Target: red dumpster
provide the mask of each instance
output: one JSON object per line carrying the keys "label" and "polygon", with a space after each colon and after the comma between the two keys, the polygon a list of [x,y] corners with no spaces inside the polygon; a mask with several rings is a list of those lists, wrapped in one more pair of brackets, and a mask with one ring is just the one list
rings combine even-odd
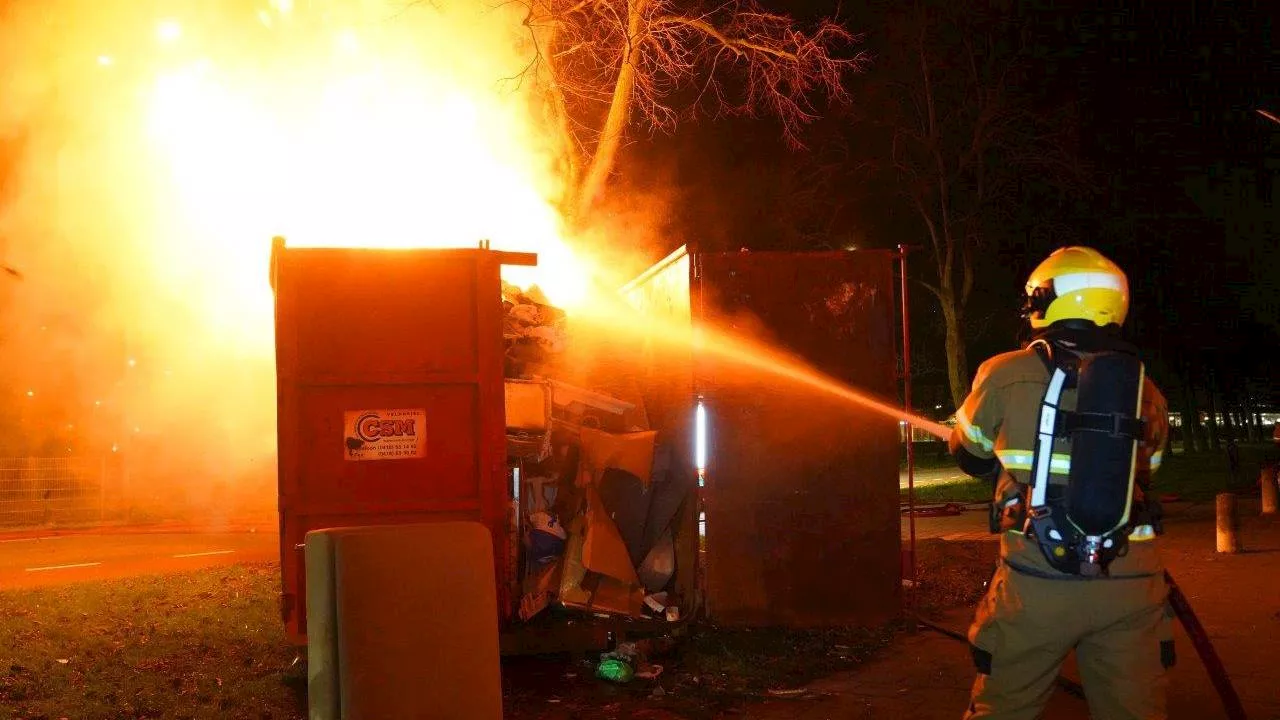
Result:
{"label": "red dumpster", "polygon": [[492,531],[501,615],[509,615],[512,605],[506,577],[510,567],[507,533],[510,502],[506,484],[500,267],[504,264],[534,265],[536,256],[486,250],[403,250],[288,248],[278,238],[273,246],[271,274],[275,298],[278,412],[279,492],[283,618],[292,641],[303,643],[306,635],[305,583],[302,544],[306,532],[320,528],[456,519],[481,521]]}

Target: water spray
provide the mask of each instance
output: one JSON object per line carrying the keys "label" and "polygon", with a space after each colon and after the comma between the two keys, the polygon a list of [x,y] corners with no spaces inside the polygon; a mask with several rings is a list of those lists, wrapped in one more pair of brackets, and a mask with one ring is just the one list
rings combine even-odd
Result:
{"label": "water spray", "polygon": [[704,329],[695,338],[694,347],[758,371],[775,376],[841,399],[850,403],[919,428],[944,441],[951,436],[951,427],[907,412],[900,408],[853,389],[841,382],[799,363],[765,356],[757,349],[749,347],[745,342],[717,332],[709,332]]}
{"label": "water spray", "polygon": [[908,412],[900,407],[858,390],[809,366],[801,360],[788,357],[760,342],[754,341],[708,326],[700,326],[695,330],[691,325],[664,318],[644,315],[618,301],[602,300],[596,304],[582,307],[575,317],[594,323],[607,332],[634,331],[645,333],[654,340],[676,348],[696,350],[736,366],[796,384],[921,429],[940,439],[946,440],[951,434],[951,427]]}

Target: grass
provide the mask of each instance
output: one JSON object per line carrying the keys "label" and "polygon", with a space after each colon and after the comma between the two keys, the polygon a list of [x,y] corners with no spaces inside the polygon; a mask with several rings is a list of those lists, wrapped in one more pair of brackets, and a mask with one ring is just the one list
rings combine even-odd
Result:
{"label": "grass", "polygon": [[[283,634],[277,608],[278,566],[272,563],[212,568],[186,573],[0,593],[0,717],[30,720],[133,718],[204,718],[300,720],[306,716],[305,700],[283,683],[282,673],[294,656]],[[594,679],[594,662],[562,657],[512,659],[503,665],[506,715],[510,720],[581,717],[599,720],[641,716],[657,709],[671,714],[654,716],[701,720],[768,695],[769,690],[794,688],[826,674],[858,665],[890,642],[895,629],[810,631],[732,630],[700,625],[683,644],[655,652],[651,660],[666,667],[659,680],[636,680],[620,687]]]}
{"label": "grass", "polygon": [[[914,452],[914,464],[917,469],[953,468],[956,463],[949,453],[945,443],[937,442],[930,443],[915,443]],[[900,448],[899,467],[904,472],[906,468],[906,451],[905,446]]]}
{"label": "grass", "polygon": [[1239,471],[1233,478],[1226,452],[1178,453],[1168,457],[1154,476],[1154,489],[1162,495],[1175,494],[1185,500],[1196,501],[1210,500],[1219,492],[1247,492],[1256,490],[1259,472],[1271,449],[1268,445],[1239,445]]}
{"label": "grass", "polygon": [[275,591],[279,571],[272,565],[242,565],[182,574],[0,593],[0,646],[6,650],[0,669],[0,708],[9,709],[13,718],[250,718],[261,720],[305,717],[305,710],[281,682],[281,672],[292,658],[279,620]]}
{"label": "grass", "polygon": [[[992,493],[991,486],[983,481],[970,478],[967,479],[939,482],[915,487],[915,500],[917,505],[922,505],[952,502],[965,503],[975,503],[990,502]],[[900,489],[900,499],[904,504],[907,500],[907,489]]]}
{"label": "grass", "polygon": [[[1245,493],[1256,490],[1260,469],[1273,450],[1268,444],[1239,445],[1239,469],[1236,477],[1232,476],[1226,452],[1207,452],[1187,454],[1176,448],[1173,455],[1168,456],[1154,477],[1154,487],[1160,495],[1178,495],[1182,500],[1203,501],[1212,499],[1217,493],[1227,491]],[[916,486],[915,493],[917,504],[933,504],[950,502],[973,503],[991,501],[991,489],[986,483],[971,478]],[[905,503],[908,495],[905,489],[900,491],[900,500]]]}

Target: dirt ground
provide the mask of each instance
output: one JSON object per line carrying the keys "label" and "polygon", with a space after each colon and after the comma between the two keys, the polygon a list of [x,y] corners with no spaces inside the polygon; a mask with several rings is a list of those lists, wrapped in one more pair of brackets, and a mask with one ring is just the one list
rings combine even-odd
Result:
{"label": "dirt ground", "polygon": [[[1280,718],[1280,673],[1274,665],[1275,648],[1280,647],[1280,521],[1259,518],[1256,501],[1243,501],[1242,537],[1246,553],[1222,556],[1216,553],[1212,504],[1170,505],[1164,544],[1166,562],[1216,647],[1250,718]],[[933,631],[902,636],[880,656],[855,670],[826,678],[808,687],[820,700],[764,703],[744,710],[740,717],[764,720],[873,717],[957,718],[965,706],[973,671],[966,646]],[[1181,626],[1177,638],[1178,662],[1170,677],[1170,718],[1190,720],[1225,716],[1208,676]],[[1055,692],[1046,719],[1087,717],[1085,702],[1060,690]],[[968,610],[958,609],[940,617],[942,625],[963,631],[969,619]]]}
{"label": "dirt ground", "polygon": [[[862,646],[870,659],[809,682],[787,684],[784,677],[759,686],[753,694],[757,701],[718,707],[711,701],[692,711],[688,702],[707,690],[687,685],[687,673],[614,687],[592,680],[590,666],[541,665],[550,687],[560,687],[565,694],[509,696],[510,718],[593,718],[627,717],[678,720],[709,718],[750,718],[762,720],[823,720],[829,718],[957,718],[964,709],[973,672],[966,645],[935,631],[901,632],[879,650],[873,642]],[[1280,696],[1273,656],[1280,643],[1280,520],[1259,518],[1257,501],[1241,502],[1244,554],[1217,555],[1212,503],[1169,505],[1163,547],[1170,571],[1187,596],[1228,671],[1251,719],[1280,719]],[[920,611],[948,628],[963,632],[995,557],[995,541],[923,541],[938,544],[922,554],[921,579],[929,601]],[[1178,661],[1170,677],[1170,718],[1191,720],[1226,716],[1206,672],[1181,626],[1177,628]],[[1058,689],[1045,715],[1048,720],[1088,717],[1086,701]],[[986,523],[980,513],[965,514],[976,524]],[[1078,680],[1070,659],[1063,673]]]}

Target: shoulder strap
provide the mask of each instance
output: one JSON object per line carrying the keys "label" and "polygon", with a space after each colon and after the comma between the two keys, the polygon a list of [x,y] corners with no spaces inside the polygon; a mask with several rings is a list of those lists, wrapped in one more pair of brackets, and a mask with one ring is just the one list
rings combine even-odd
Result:
{"label": "shoulder strap", "polygon": [[1030,506],[1033,510],[1044,506],[1047,501],[1047,494],[1054,441],[1058,434],[1061,394],[1068,382],[1068,372],[1062,367],[1054,365],[1041,403],[1037,426],[1036,442],[1034,446],[1031,478],[1032,488]]}

